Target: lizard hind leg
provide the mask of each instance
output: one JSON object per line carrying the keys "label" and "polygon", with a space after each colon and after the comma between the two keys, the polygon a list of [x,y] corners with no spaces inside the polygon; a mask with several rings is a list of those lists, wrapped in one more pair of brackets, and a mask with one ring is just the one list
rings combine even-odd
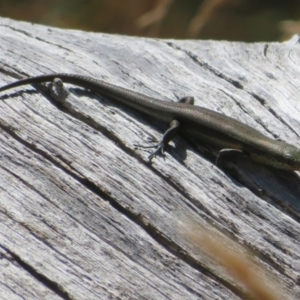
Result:
{"label": "lizard hind leg", "polygon": [[219,161],[224,159],[225,157],[229,158],[233,155],[242,154],[247,155],[249,154],[239,149],[237,149],[225,148],[220,150],[218,155],[216,159],[215,165],[219,165],[218,164]]}

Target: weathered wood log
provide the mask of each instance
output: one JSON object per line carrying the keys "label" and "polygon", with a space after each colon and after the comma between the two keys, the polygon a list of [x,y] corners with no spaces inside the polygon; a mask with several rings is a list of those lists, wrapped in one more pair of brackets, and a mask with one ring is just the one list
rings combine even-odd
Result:
{"label": "weathered wood log", "polygon": [[[243,245],[253,253],[254,260],[280,281],[294,298],[300,298],[299,278],[300,264],[300,184],[299,173],[289,173],[258,165],[239,157],[226,160],[216,167],[214,163],[216,156],[209,150],[200,150],[178,136],[164,157],[156,157],[150,164],[147,158],[152,149],[135,148],[139,145],[158,141],[167,126],[88,90],[68,85],[71,93],[64,108],[57,106],[51,98],[31,86],[16,88],[0,95],[0,115],[1,163],[0,240],[1,252],[0,299],[247,299],[245,288],[209,255],[194,248],[191,241],[186,240],[183,230],[189,231],[188,220],[201,224],[210,224],[227,240]],[[300,147],[299,57],[300,51],[298,35],[286,43],[260,43],[252,44],[210,41],[179,40],[159,40],[57,29],[1,18],[0,23],[1,52],[0,69],[0,86],[25,77],[57,72],[87,75],[164,100],[174,101],[186,95],[194,96],[198,105],[226,114],[243,122],[274,138],[279,138]]]}

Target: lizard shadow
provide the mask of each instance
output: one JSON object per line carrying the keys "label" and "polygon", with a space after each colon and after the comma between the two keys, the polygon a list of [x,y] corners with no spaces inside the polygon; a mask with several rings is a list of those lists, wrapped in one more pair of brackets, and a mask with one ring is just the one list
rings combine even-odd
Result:
{"label": "lizard shadow", "polygon": [[[200,145],[190,140],[191,148],[193,148],[195,153],[199,155],[221,169],[234,184],[240,187],[245,187],[257,196],[283,212],[298,222],[300,221],[300,177],[296,172],[283,170],[278,169],[253,162],[247,154],[234,152],[230,152],[224,156],[218,157],[220,150],[209,145],[202,144]],[[181,156],[182,152],[176,154],[176,158],[184,161],[185,155]]]}
{"label": "lizard shadow", "polygon": [[300,220],[300,177],[296,172],[283,170],[278,169],[256,163],[252,161],[244,154],[236,154],[226,158],[222,159],[218,161],[218,167],[240,184],[250,190],[257,196],[274,206],[284,211],[288,215],[299,222]]}
{"label": "lizard shadow", "polygon": [[[204,158],[219,168],[232,180],[234,184],[248,189],[257,196],[274,206],[282,210],[292,218],[300,222],[300,177],[296,172],[277,169],[272,167],[253,162],[247,154],[235,152],[229,152],[225,155],[219,156],[219,149],[208,145],[196,143],[195,141],[189,139],[190,144],[194,148],[196,153]],[[180,154],[176,154],[177,158],[184,160],[185,156],[180,156]]]}

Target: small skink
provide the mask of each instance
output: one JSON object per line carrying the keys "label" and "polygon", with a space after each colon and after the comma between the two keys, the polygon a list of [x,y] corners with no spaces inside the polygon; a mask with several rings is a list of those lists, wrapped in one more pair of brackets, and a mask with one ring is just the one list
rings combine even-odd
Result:
{"label": "small skink", "polygon": [[170,127],[164,134],[155,151],[150,155],[150,159],[160,152],[163,152],[164,148],[177,133],[187,139],[215,146],[221,151],[239,151],[247,154],[253,161],[280,169],[287,170],[300,170],[300,149],[290,144],[267,137],[255,129],[232,118],[205,108],[194,106],[194,102],[192,97],[186,97],[177,102],[162,101],[106,82],[89,77],[71,74],[57,73],[23,79],[4,86],[0,88],[0,92],[23,85],[50,82],[57,78],[61,79],[63,82],[76,85],[85,88],[97,91],[102,95],[124,104],[156,119],[170,123]]}

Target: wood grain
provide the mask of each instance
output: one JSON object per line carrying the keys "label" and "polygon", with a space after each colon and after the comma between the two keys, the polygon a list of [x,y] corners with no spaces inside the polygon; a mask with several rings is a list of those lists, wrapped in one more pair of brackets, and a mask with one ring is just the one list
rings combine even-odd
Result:
{"label": "wood grain", "polygon": [[[299,298],[300,245],[300,186],[299,173],[287,173],[257,165],[238,157],[214,166],[214,156],[207,150],[201,154],[195,147],[178,136],[164,157],[156,157],[151,164],[147,158],[151,149],[135,148],[136,144],[145,146],[158,140],[167,126],[88,90],[69,85],[71,94],[62,109],[51,98],[30,86],[16,88],[0,95],[0,138],[1,142],[0,189],[0,246],[1,252],[0,299],[247,299],[245,287],[235,279],[212,257],[194,247],[185,237],[183,228],[189,229],[187,219],[202,224],[209,224],[227,240],[243,246],[252,253],[256,263],[264,267],[270,275],[280,281],[293,300]],[[231,116],[274,138],[280,138],[300,147],[299,57],[300,53],[298,36],[285,43],[261,43],[251,44],[227,42],[186,40],[156,40],[52,28],[1,18],[0,23],[0,85],[12,82],[19,78],[57,72],[89,75],[163,100],[174,101],[188,95],[196,97],[196,104]]]}

